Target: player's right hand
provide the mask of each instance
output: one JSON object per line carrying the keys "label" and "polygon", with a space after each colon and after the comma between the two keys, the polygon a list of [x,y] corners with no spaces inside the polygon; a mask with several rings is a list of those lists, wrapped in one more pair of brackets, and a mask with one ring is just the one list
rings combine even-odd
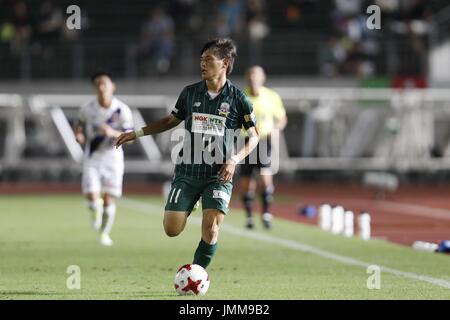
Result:
{"label": "player's right hand", "polygon": [[130,142],[136,139],[136,135],[134,131],[129,132],[123,133],[117,138],[115,145],[116,148],[118,148],[123,144],[127,142]]}
{"label": "player's right hand", "polygon": [[83,145],[85,143],[85,139],[84,134],[80,133],[79,133],[75,134],[75,136],[76,142],[80,144],[81,145]]}

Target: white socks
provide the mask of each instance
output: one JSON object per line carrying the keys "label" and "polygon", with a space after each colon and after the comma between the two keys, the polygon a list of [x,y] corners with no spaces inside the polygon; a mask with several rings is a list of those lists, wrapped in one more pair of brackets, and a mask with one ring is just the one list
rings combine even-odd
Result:
{"label": "white socks", "polygon": [[87,202],[87,205],[92,214],[91,218],[91,222],[92,226],[95,230],[99,230],[101,226],[102,222],[103,207],[103,203],[102,199],[98,199],[96,200]]}
{"label": "white socks", "polygon": [[104,220],[103,227],[102,233],[110,234],[111,231],[114,223],[116,212],[116,206],[115,204],[111,204],[109,205],[104,207]]}

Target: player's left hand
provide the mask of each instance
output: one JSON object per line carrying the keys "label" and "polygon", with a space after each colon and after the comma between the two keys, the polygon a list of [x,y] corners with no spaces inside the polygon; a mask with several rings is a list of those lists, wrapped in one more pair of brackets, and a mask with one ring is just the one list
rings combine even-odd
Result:
{"label": "player's left hand", "polygon": [[117,139],[115,145],[116,148],[118,148],[123,144],[127,142],[131,142],[135,140],[136,139],[136,135],[134,131],[130,131],[132,132],[126,132],[121,134]]}
{"label": "player's left hand", "polygon": [[108,125],[106,124],[101,124],[99,127],[99,133],[105,136],[110,137],[116,137],[116,130],[115,130]]}
{"label": "player's left hand", "polygon": [[232,160],[228,160],[225,164],[224,163],[218,173],[220,182],[224,183],[231,182],[235,171],[236,165],[236,163]]}

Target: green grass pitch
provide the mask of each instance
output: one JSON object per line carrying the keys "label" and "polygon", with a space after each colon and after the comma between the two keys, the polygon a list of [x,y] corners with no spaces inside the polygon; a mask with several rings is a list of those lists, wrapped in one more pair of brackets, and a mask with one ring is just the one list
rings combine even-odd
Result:
{"label": "green grass pitch", "polygon": [[[329,234],[313,227],[276,219],[273,231],[267,232],[258,224],[255,231],[245,231],[242,227],[245,218],[241,210],[231,210],[221,231],[217,255],[207,270],[211,281],[209,292],[203,297],[179,297],[173,289],[173,278],[178,267],[190,262],[200,237],[200,211],[193,213],[184,232],[178,237],[170,238],[165,235],[162,227],[163,207],[164,203],[161,197],[128,196],[118,202],[118,214],[112,234],[115,246],[106,248],[99,245],[96,233],[90,228],[84,199],[79,195],[0,196],[0,299],[258,299],[450,299],[450,256],[418,252],[406,247],[377,240],[365,242],[355,237],[350,239]],[[381,288],[369,290],[367,286],[368,273],[366,263],[381,266]],[[67,267],[75,264],[81,269],[81,289],[67,289]]]}

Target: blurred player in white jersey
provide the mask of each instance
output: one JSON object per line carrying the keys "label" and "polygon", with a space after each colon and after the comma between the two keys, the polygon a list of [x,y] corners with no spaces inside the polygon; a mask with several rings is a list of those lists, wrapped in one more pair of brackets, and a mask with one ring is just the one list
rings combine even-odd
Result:
{"label": "blurred player in white jersey", "polygon": [[87,200],[88,207],[91,213],[91,223],[94,229],[100,232],[100,244],[110,246],[114,243],[109,236],[113,225],[116,212],[115,198],[119,198],[122,193],[122,184],[124,169],[124,156],[122,148],[116,149],[114,145],[115,140],[122,132],[133,131],[134,127],[131,111],[129,107],[114,96],[116,87],[110,75],[105,72],[100,72],[93,75],[91,79],[98,97],[81,107],[76,125],[74,129],[77,142],[84,146],[84,155],[82,181],[82,190]]}

